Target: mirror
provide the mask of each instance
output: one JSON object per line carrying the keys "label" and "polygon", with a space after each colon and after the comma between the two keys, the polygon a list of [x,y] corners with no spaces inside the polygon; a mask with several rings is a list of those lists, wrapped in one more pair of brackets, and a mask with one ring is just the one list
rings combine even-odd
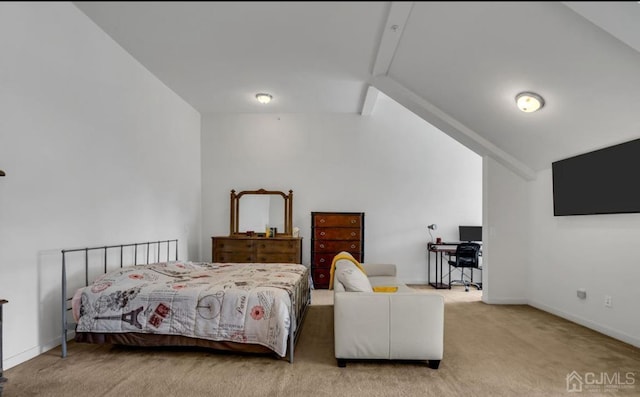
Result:
{"label": "mirror", "polygon": [[245,235],[247,231],[253,231],[259,235],[264,234],[266,225],[277,228],[277,236],[292,236],[292,206],[293,192],[289,189],[289,194],[279,191],[270,191],[263,189],[252,191],[242,191],[236,194],[235,190],[231,190],[231,208],[230,235]]}
{"label": "mirror", "polygon": [[282,197],[278,195],[245,195],[238,202],[238,231],[241,233],[249,230],[256,232],[264,231],[266,225],[277,228],[277,230],[284,231],[284,201]]}

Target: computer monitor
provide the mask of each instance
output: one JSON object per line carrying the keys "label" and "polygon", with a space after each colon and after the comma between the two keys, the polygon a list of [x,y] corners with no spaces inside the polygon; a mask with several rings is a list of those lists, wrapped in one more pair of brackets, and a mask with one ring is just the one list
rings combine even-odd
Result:
{"label": "computer monitor", "polygon": [[482,226],[459,226],[459,237],[460,241],[465,242],[482,242]]}

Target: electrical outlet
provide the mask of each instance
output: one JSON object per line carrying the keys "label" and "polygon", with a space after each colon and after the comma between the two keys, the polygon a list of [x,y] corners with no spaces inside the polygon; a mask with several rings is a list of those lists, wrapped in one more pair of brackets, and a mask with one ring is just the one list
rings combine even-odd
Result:
{"label": "electrical outlet", "polygon": [[587,295],[586,290],[583,288],[581,288],[577,290],[577,297],[581,299],[586,299]]}
{"label": "electrical outlet", "polygon": [[612,297],[609,295],[605,295],[604,299],[604,303],[605,307],[609,307],[608,308],[612,307]]}

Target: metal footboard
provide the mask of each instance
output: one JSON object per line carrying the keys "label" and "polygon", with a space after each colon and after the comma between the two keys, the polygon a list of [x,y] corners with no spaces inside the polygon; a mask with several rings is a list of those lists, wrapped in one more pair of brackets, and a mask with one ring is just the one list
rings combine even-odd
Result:
{"label": "metal footboard", "polygon": [[289,341],[289,362],[293,364],[295,346],[302,330],[302,325],[311,302],[310,271],[308,267],[306,271],[302,277],[300,283],[294,291],[291,297],[292,308],[290,314]]}
{"label": "metal footboard", "polygon": [[[67,357],[67,334],[69,330],[75,330],[75,324],[67,321],[68,312],[72,310],[71,303],[72,297],[68,296],[67,289],[68,285],[67,270],[68,262],[75,260],[74,264],[80,262],[84,268],[84,286],[88,286],[90,270],[96,272],[94,266],[103,265],[101,274],[108,273],[109,267],[139,265],[163,261],[178,260],[178,239],[173,240],[165,240],[105,246],[69,249],[62,250],[62,303],[61,307],[62,321],[62,358]],[[115,265],[113,258],[116,254]]]}

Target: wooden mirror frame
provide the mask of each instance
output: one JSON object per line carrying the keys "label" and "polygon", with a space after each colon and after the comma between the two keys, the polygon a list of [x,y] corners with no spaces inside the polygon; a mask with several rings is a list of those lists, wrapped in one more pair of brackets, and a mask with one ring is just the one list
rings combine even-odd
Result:
{"label": "wooden mirror frame", "polygon": [[[292,213],[293,191],[289,189],[289,195],[281,191],[271,191],[262,189],[251,191],[242,191],[236,194],[235,190],[231,190],[230,199],[230,236],[245,236],[246,232],[239,232],[239,199],[245,195],[279,195],[283,197],[284,201],[284,223],[285,231],[276,233],[279,236],[292,236]],[[265,233],[256,233],[260,235]]]}

